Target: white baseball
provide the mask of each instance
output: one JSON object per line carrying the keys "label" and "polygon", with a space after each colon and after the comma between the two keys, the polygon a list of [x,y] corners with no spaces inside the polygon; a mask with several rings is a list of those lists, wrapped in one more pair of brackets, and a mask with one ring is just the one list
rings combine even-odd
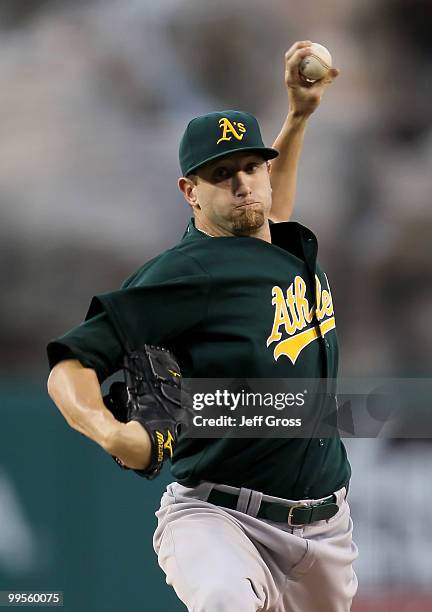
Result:
{"label": "white baseball", "polygon": [[320,44],[313,42],[310,48],[311,53],[302,60],[299,66],[300,73],[310,82],[320,80],[325,77],[329,69],[332,65],[332,58],[330,53],[327,48]]}

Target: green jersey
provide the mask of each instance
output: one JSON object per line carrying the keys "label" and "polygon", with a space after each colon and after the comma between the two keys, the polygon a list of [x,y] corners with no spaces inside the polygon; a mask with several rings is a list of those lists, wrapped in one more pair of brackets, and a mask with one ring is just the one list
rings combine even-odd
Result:
{"label": "green jersey", "polygon": [[[192,219],[180,243],[146,264],[124,282],[121,290],[94,297],[84,323],[47,345],[51,368],[61,359],[74,357],[97,372],[100,382],[119,369],[124,350],[138,349],[144,344],[161,344],[176,353],[184,378],[337,378],[338,350],[334,309],[328,279],[317,262],[317,239],[310,230],[295,222],[270,224],[272,243],[249,237],[211,237],[196,229]],[[326,439],[276,438],[242,438],[198,439],[180,435],[172,460],[171,473],[181,484],[192,486],[204,480],[257,490],[270,495],[292,499],[324,497],[347,483],[350,476],[350,468],[342,441],[337,437]]]}

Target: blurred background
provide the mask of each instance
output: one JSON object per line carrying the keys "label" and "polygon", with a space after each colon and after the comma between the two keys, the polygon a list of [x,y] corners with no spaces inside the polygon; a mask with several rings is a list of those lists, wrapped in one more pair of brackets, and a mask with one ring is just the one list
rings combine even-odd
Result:
{"label": "blurred background", "polygon": [[[119,470],[98,447],[69,428],[46,394],[46,342],[82,321],[92,295],[115,289],[136,267],[180,239],[190,213],[177,188],[177,145],[187,121],[195,115],[225,108],[241,108],[257,115],[269,146],[277,135],[287,112],[283,54],[295,40],[310,39],[328,46],[341,73],[310,122],[301,163],[294,218],[319,233],[321,262],[332,285],[341,351],[341,376],[430,377],[432,350],[432,109],[432,3],[427,0],[364,0],[290,3],[283,0],[160,0],[151,3],[145,0],[0,0],[0,265],[2,278],[0,368],[0,590],[64,590],[67,612],[101,612],[185,609],[165,583],[150,543],[160,496],[170,473],[151,483]],[[355,567],[360,585],[353,611],[426,612],[432,609],[432,531],[430,523],[432,454],[431,440],[347,440],[353,471],[350,500],[360,554]]]}

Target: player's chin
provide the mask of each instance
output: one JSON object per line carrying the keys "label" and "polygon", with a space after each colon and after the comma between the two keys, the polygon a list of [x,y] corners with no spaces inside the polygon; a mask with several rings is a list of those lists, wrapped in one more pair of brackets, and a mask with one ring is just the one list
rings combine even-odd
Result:
{"label": "player's chin", "polygon": [[240,236],[246,236],[254,233],[264,225],[265,218],[264,212],[261,205],[252,205],[248,206],[240,207],[235,210],[233,221],[233,233]]}

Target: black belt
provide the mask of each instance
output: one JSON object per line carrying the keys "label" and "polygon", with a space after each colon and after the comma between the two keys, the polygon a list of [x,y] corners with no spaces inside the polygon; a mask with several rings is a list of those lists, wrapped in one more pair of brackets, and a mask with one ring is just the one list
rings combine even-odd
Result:
{"label": "black belt", "polygon": [[[333,494],[316,503],[310,505],[299,503],[288,506],[275,502],[262,501],[258,510],[257,517],[275,522],[281,522],[286,523],[290,526],[300,526],[305,525],[322,520],[326,520],[334,516],[338,512],[339,507],[336,503],[336,496]],[[223,507],[233,509],[237,509],[238,493],[229,493],[213,489],[212,490],[207,500],[210,503]]]}

